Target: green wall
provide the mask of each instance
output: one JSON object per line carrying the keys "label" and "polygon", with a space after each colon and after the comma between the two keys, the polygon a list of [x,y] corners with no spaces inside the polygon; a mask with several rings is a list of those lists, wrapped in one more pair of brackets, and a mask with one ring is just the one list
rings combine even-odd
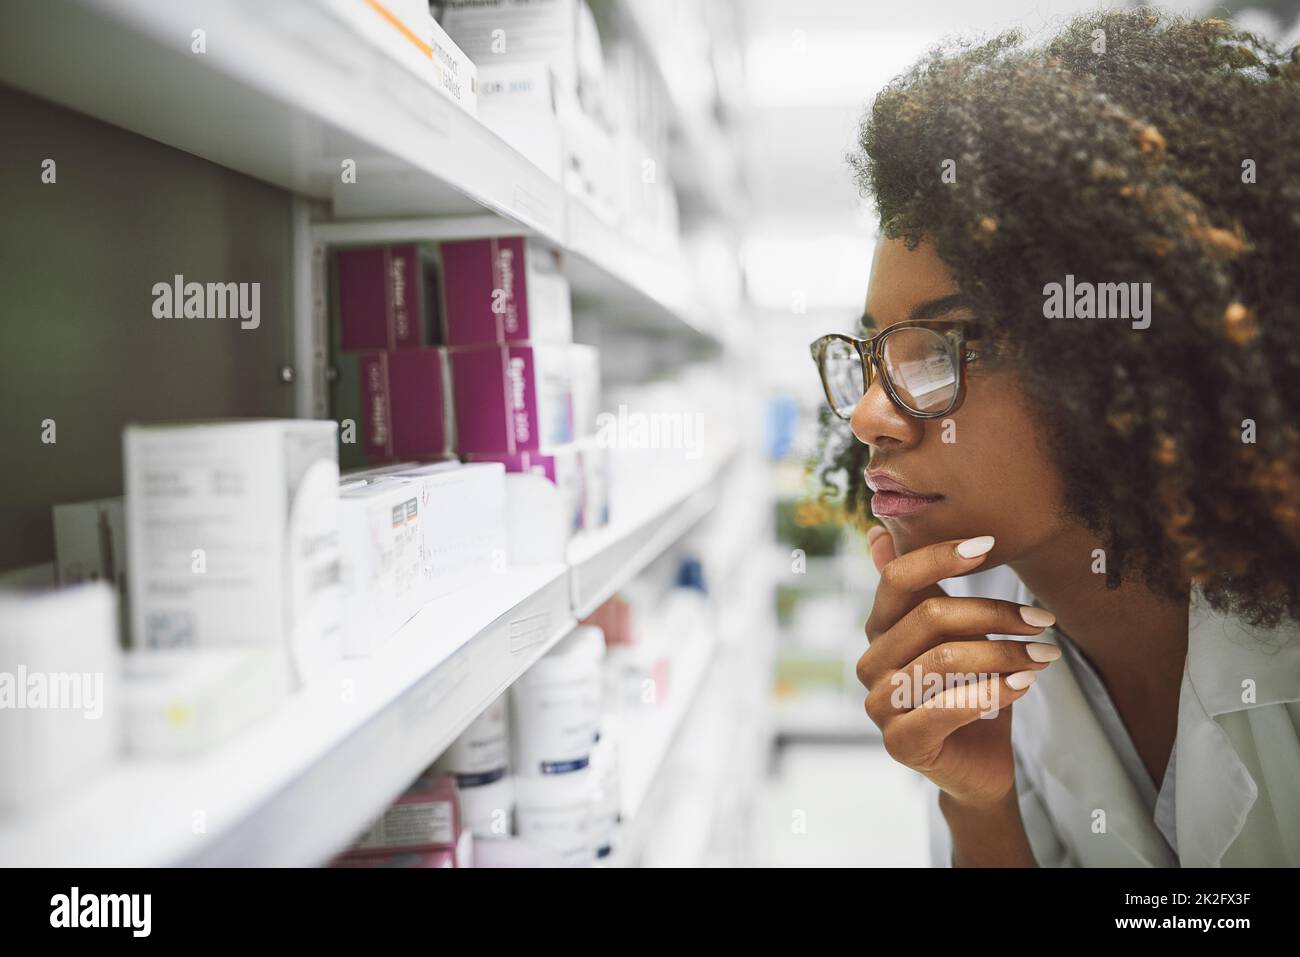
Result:
{"label": "green wall", "polygon": [[[0,151],[0,571],[53,559],[50,504],[122,493],[121,429],[128,422],[235,416],[292,416],[293,388],[280,382],[279,367],[293,362],[290,194],[158,143],[0,86],[0,126],[6,143]],[[260,282],[261,324],[256,330],[242,330],[237,320],[155,319],[152,314],[154,282],[170,282],[176,272],[195,282]],[[57,183],[41,183],[42,161],[56,160]],[[42,443],[42,421],[54,419],[57,442]]]}

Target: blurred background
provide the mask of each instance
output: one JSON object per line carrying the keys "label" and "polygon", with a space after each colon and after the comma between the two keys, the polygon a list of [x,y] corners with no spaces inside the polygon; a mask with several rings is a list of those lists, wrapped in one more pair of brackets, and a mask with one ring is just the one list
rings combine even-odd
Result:
{"label": "blurred background", "polygon": [[[550,0],[530,5],[433,3],[428,10],[478,71],[473,109],[415,62],[426,4],[348,0],[253,2],[52,1],[7,3],[0,15],[0,210],[0,430],[5,454],[0,574],[15,589],[59,580],[51,506],[123,495],[121,428],[129,422],[252,416],[339,417],[330,394],[339,359],[329,341],[327,257],[344,246],[527,234],[557,253],[572,293],[573,339],[598,351],[601,408],[701,416],[697,446],[626,454],[609,470],[609,526],[580,530],[563,556],[576,581],[600,578],[589,593],[574,585],[573,617],[606,616],[605,712],[621,713],[618,862],[651,866],[927,866],[927,823],[921,780],[888,759],[864,713],[854,670],[876,579],[862,542],[808,478],[822,396],[806,344],[822,333],[851,330],[863,301],[877,225],[844,160],[871,95],[942,37],[1014,29],[1045,37],[1065,18],[1096,7],[1076,0],[925,0],[911,4],[810,0]],[[261,281],[263,323],[254,336],[221,324],[152,324],[145,289],[174,275]],[[383,767],[387,799],[318,810],[328,836],[287,847],[277,861],[320,864],[396,796],[404,770]],[[1288,45],[1300,41],[1300,0],[1160,5],[1228,20]],[[270,774],[239,801],[230,836],[183,852],[164,842],[155,860],[260,860],[240,830],[287,786]],[[0,862],[43,861],[59,810],[0,814]],[[149,774],[211,780],[242,761],[238,737],[203,764]],[[502,690],[467,705],[427,748],[430,764]],[[57,860],[120,860],[85,831],[60,841]],[[115,771],[106,798],[128,804],[153,785]],[[646,674],[659,692],[647,717],[635,691]],[[36,441],[46,420],[58,422],[58,443]],[[46,158],[57,158],[57,181],[41,180]]]}

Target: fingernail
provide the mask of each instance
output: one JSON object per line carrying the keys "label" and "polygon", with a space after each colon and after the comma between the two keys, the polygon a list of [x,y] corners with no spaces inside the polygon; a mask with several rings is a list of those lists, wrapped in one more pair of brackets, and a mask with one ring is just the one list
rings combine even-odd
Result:
{"label": "fingernail", "polygon": [[1026,654],[1035,662],[1050,662],[1059,659],[1062,653],[1059,647],[1051,643],[1031,642],[1025,645]]}
{"label": "fingernail", "polygon": [[980,536],[961,542],[956,548],[956,552],[960,557],[968,559],[984,555],[993,548],[995,541],[994,536]]}
{"label": "fingernail", "polygon": [[1036,627],[1047,627],[1053,625],[1057,619],[1050,611],[1033,606],[1020,606],[1019,611],[1020,615],[1027,624]]}
{"label": "fingernail", "polygon": [[1022,690],[1027,688],[1035,682],[1037,676],[1035,671],[1027,670],[1011,674],[1006,679],[1007,685],[1014,690]]}
{"label": "fingernail", "polygon": [[885,534],[886,530],[880,525],[872,525],[867,532],[867,539],[869,547],[881,535]]}

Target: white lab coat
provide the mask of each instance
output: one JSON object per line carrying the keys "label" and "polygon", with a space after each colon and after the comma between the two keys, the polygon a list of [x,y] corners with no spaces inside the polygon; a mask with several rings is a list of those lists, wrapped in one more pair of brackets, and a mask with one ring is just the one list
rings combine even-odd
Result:
{"label": "white lab coat", "polygon": [[[1129,867],[1300,866],[1300,628],[1285,624],[1275,630],[1253,629],[1236,617],[1215,612],[1195,593],[1190,607],[1188,653],[1180,695],[1176,741],[1175,810],[1178,857],[1167,846],[1064,658],[1040,672],[1034,688],[1013,706],[1012,735],[1020,809],[1031,847],[1040,866]],[[949,594],[999,598],[1030,604],[1034,600],[1016,574],[1006,566],[941,583]],[[951,866],[951,836],[938,808],[938,789],[930,785],[931,864]]]}

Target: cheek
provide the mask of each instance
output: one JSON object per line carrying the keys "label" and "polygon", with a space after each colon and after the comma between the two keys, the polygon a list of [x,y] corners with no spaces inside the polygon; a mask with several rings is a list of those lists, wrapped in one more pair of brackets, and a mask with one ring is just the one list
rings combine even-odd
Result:
{"label": "cheek", "polygon": [[1039,434],[1017,388],[988,380],[971,389],[968,399],[947,428],[938,421],[926,435],[927,456],[942,464],[945,500],[921,521],[888,523],[900,553],[940,541],[992,535],[998,540],[989,565],[1006,562],[1044,542],[1062,529],[1063,482],[1050,458],[1049,449]]}

